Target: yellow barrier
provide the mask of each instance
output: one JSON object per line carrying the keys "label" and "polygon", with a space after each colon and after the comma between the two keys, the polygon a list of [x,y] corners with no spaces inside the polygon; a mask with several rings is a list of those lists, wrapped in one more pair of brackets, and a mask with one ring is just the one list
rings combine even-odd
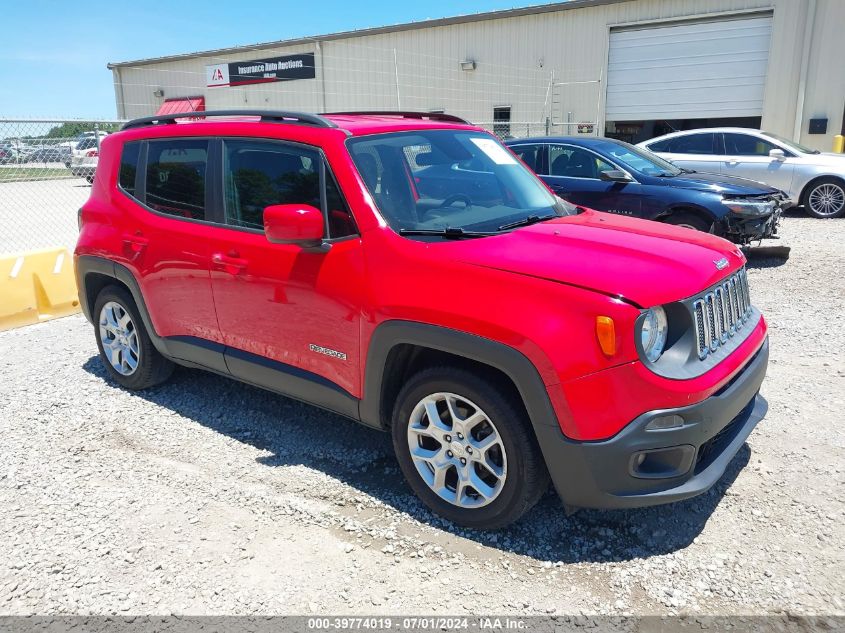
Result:
{"label": "yellow barrier", "polygon": [[75,313],[80,310],[73,268],[72,254],[65,249],[51,249],[18,254],[0,256],[0,331],[9,329]]}
{"label": "yellow barrier", "polygon": [[845,135],[835,135],[834,138],[833,148],[833,152],[838,153],[845,153]]}

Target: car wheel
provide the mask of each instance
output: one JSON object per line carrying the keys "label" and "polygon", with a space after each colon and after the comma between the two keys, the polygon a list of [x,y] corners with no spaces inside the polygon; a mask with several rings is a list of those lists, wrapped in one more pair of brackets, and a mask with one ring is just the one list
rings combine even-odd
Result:
{"label": "car wheel", "polygon": [[822,178],[812,184],[805,193],[802,204],[810,215],[819,218],[835,218],[845,215],[845,185],[842,181],[835,178]]}
{"label": "car wheel", "polygon": [[663,220],[665,223],[670,224],[684,228],[695,230],[708,233],[712,231],[712,223],[709,223],[698,215],[686,212],[677,212],[670,215]]}
{"label": "car wheel", "polygon": [[457,524],[471,528],[490,529],[500,528],[517,520],[536,503],[548,487],[549,477],[529,422],[521,404],[500,385],[462,369],[447,367],[436,367],[422,371],[411,378],[398,395],[392,418],[392,438],[400,468],[413,491],[432,511]]}
{"label": "car wheel", "polygon": [[144,389],[161,383],[167,380],[173,372],[174,366],[172,362],[164,357],[155,349],[143,324],[134,301],[125,289],[114,286],[109,286],[101,291],[96,300],[93,314],[95,318],[95,334],[101,359],[106,369],[114,380],[124,387],[134,390]]}

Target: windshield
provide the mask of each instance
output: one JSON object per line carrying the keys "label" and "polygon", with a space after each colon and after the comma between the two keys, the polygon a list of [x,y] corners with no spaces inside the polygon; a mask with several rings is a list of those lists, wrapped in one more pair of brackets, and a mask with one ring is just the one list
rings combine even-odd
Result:
{"label": "windshield", "polygon": [[649,176],[676,176],[684,172],[681,169],[647,150],[626,144],[614,143],[608,143],[602,148],[606,153],[627,169]]}
{"label": "windshield", "polygon": [[400,232],[454,229],[477,232],[495,232],[507,229],[506,225],[516,223],[520,224],[575,213],[574,207],[553,195],[533,174],[493,137],[480,132],[457,130],[399,132],[354,138],[347,141],[352,158],[379,210],[393,229]]}
{"label": "windshield", "polygon": [[763,134],[776,140],[780,143],[784,145],[789,149],[801,153],[816,154],[820,153],[819,151],[805,146],[772,133],[767,132],[763,132]]}

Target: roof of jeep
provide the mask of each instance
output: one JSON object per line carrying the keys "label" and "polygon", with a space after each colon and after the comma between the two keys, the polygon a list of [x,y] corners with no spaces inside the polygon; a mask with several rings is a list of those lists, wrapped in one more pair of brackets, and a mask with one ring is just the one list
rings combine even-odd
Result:
{"label": "roof of jeep", "polygon": [[124,125],[122,129],[135,129],[175,123],[179,125],[239,125],[245,123],[255,123],[265,125],[293,125],[306,127],[315,131],[322,130],[340,130],[354,136],[391,132],[427,129],[479,129],[462,119],[442,113],[396,112],[357,112],[320,114],[274,111],[241,111],[231,110],[188,113],[178,113],[146,117],[130,121]]}
{"label": "roof of jeep", "polygon": [[458,126],[463,128],[470,127],[475,127],[468,123],[462,123],[455,121],[447,121],[436,119],[410,118],[399,115],[391,115],[381,114],[377,115],[357,114],[333,114],[324,116],[334,123],[341,129],[348,131],[353,135],[359,135],[408,130],[452,128]]}

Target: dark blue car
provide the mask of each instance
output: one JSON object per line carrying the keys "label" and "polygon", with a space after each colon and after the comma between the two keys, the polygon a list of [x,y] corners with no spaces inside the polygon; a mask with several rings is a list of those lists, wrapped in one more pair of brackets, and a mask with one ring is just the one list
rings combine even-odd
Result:
{"label": "dark blue car", "polygon": [[506,141],[507,145],[559,196],[574,204],[597,210],[662,222],[713,233],[740,244],[775,236],[781,210],[789,204],[786,195],[776,189],[755,181],[717,174],[696,172],[678,167],[645,150],[617,140],[592,137],[546,137]]}

